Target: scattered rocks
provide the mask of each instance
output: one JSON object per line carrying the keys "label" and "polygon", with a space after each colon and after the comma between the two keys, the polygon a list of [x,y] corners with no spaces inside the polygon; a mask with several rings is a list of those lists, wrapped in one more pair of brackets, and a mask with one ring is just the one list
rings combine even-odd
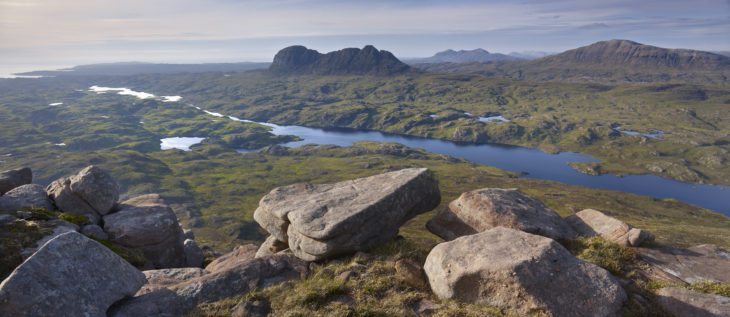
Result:
{"label": "scattered rocks", "polygon": [[404,281],[408,285],[417,289],[425,288],[426,284],[423,274],[421,266],[415,261],[411,259],[401,259],[395,262],[395,268],[399,278]]}
{"label": "scattered rocks", "polygon": [[107,309],[115,302],[126,296],[133,295],[145,282],[144,275],[120,257],[102,245],[76,232],[70,232],[61,235],[50,241],[24,262],[0,285],[0,316],[106,316]]}
{"label": "scattered rocks", "polygon": [[458,237],[478,233],[499,226],[511,228],[556,239],[573,239],[576,234],[564,220],[555,212],[547,207],[541,202],[525,195],[516,189],[486,188],[463,193],[460,197],[449,204],[447,209],[443,209],[431,220],[427,223],[427,227],[430,231],[446,240],[452,240]]}
{"label": "scattered rocks", "polygon": [[232,309],[231,313],[231,317],[267,317],[271,311],[270,303],[264,299],[258,299],[260,300],[248,301],[243,301],[238,304]]}
{"label": "scattered rocks", "polygon": [[323,259],[367,249],[385,242],[396,236],[400,226],[416,215],[434,208],[440,203],[440,194],[437,182],[426,168],[412,168],[338,183],[317,185],[305,183],[276,188],[261,199],[259,206],[254,214],[254,219],[277,240],[287,242],[291,250],[297,257],[309,261]]}
{"label": "scattered rocks", "polygon": [[55,202],[57,207],[63,211],[86,215],[93,223],[98,223],[99,217],[107,214],[111,211],[119,197],[119,187],[115,180],[107,173],[102,169],[92,165],[85,168],[75,175],[59,179],[50,184],[47,188],[48,193]]}
{"label": "scattered rocks", "polygon": [[7,170],[0,173],[0,196],[11,190],[20,186],[32,183],[32,173],[31,169],[26,167],[27,168],[23,168],[12,170]]}
{"label": "scattered rocks", "polygon": [[288,245],[284,242],[277,240],[274,236],[269,236],[259,248],[256,253],[255,257],[262,257],[275,254],[281,251],[288,249]]}
{"label": "scattered rocks", "polygon": [[468,302],[493,305],[499,307],[509,307],[524,315],[540,310],[550,316],[618,316],[627,296],[617,280],[606,271],[598,266],[578,260],[559,244],[551,239],[503,227],[497,227],[478,234],[458,238],[452,241],[439,244],[428,255],[424,268],[433,292],[440,298],[453,298]]}
{"label": "scattered rocks", "polygon": [[7,192],[2,196],[0,196],[0,211],[13,212],[20,210],[34,208],[41,208],[49,211],[54,209],[51,201],[48,197],[44,189],[41,185],[33,184],[28,184],[26,185],[22,185]]}
{"label": "scattered rocks", "polygon": [[95,224],[90,224],[92,225],[87,225],[81,228],[81,233],[87,236],[88,237],[99,240],[108,240],[109,238],[108,234],[99,226]]}
{"label": "scattered rocks", "polygon": [[687,249],[672,247],[662,247],[654,249],[642,248],[638,249],[639,257],[653,268],[658,271],[653,273],[659,279],[676,279],[688,283],[707,281],[730,283],[730,252],[711,244],[705,244],[692,247]]}
{"label": "scattered rocks", "polygon": [[590,237],[598,235],[608,240],[624,246],[638,246],[643,242],[654,238],[647,232],[638,228],[634,228],[627,224],[615,218],[606,215],[599,211],[591,209],[586,209],[570,216],[566,219],[576,232],[582,235]]}
{"label": "scattered rocks", "polygon": [[195,241],[191,239],[186,239],[183,244],[184,250],[187,266],[192,267],[199,268],[203,266],[204,258],[202,251]]}
{"label": "scattered rocks", "polygon": [[706,294],[691,290],[680,288],[671,287],[659,289],[656,293],[657,297],[656,301],[661,308],[677,317],[707,317],[730,316],[730,298],[711,294]]}
{"label": "scattered rocks", "polygon": [[183,267],[187,265],[187,260],[183,244],[183,233],[176,216],[170,207],[156,194],[148,194],[124,201],[119,206],[118,211],[104,216],[104,230],[109,234],[110,240],[128,248],[141,250],[153,268],[166,268]]}
{"label": "scattered rocks", "polygon": [[245,245],[241,245],[237,247],[232,251],[217,258],[210,263],[205,267],[206,271],[213,273],[228,270],[248,262],[254,258],[258,248],[256,245],[250,244]]}

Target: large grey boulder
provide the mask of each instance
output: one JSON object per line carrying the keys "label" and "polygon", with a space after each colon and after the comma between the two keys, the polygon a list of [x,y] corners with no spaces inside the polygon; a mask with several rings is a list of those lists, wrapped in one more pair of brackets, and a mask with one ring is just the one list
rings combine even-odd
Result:
{"label": "large grey boulder", "polygon": [[460,197],[449,204],[447,209],[443,209],[431,220],[427,223],[427,227],[430,231],[446,240],[452,240],[458,237],[478,233],[499,226],[511,228],[556,239],[573,239],[576,235],[570,226],[554,211],[550,209],[538,200],[529,197],[516,189],[486,188],[463,193]]}
{"label": "large grey boulder", "polygon": [[0,211],[13,212],[24,209],[35,208],[42,208],[48,210],[54,210],[52,203],[49,199],[44,189],[41,185],[33,184],[28,184],[26,185],[22,185],[9,191],[2,196],[0,196]]}
{"label": "large grey boulder", "polygon": [[119,204],[118,211],[104,216],[104,229],[108,234],[110,240],[123,246],[133,249],[141,250],[147,260],[153,269],[183,267],[187,265],[187,260],[183,245],[184,235],[177,218],[172,209],[156,194],[149,194],[127,200]]}
{"label": "large grey boulder", "polygon": [[598,235],[608,240],[624,246],[639,246],[642,242],[654,239],[648,232],[631,226],[615,218],[606,215],[599,211],[591,209],[586,209],[566,218],[569,224],[581,235],[590,237]]}
{"label": "large grey boulder", "polygon": [[0,196],[11,190],[17,187],[28,184],[32,184],[32,173],[31,168],[23,168],[17,169],[0,172]]}
{"label": "large grey boulder", "polygon": [[97,223],[101,216],[105,215],[111,212],[119,197],[119,187],[115,180],[105,171],[95,166],[88,166],[75,175],[68,177],[61,178],[51,183],[46,189],[58,208],[63,211],[86,215],[92,223]]}
{"label": "large grey boulder", "polygon": [[142,273],[106,247],[76,232],[70,232],[61,235],[50,241],[14,270],[12,274],[0,284],[0,316],[106,316],[107,309],[115,302],[127,296],[133,295],[146,281]]}
{"label": "large grey boulder", "polygon": [[[689,283],[693,283],[707,281],[730,283],[730,252],[717,246],[709,244],[704,244],[685,249],[674,247],[661,247],[652,249],[646,248],[638,248],[639,258],[649,265],[657,279],[674,280]],[[663,275],[657,275],[660,271]]]}
{"label": "large grey boulder", "polygon": [[581,261],[552,239],[504,227],[497,227],[477,234],[461,237],[449,242],[442,243],[433,248],[426,260],[424,268],[433,292],[442,299],[452,299],[515,309],[520,314],[527,315],[538,310],[549,316],[619,316],[621,308],[627,297],[619,282],[605,270],[595,265]]}
{"label": "large grey boulder", "polygon": [[400,226],[413,217],[436,207],[440,201],[440,194],[437,182],[430,172],[424,168],[410,168],[373,176],[331,184],[314,184],[304,183],[276,188],[262,198],[254,214],[254,219],[277,240],[288,243],[290,249],[297,257],[309,261],[317,260],[368,249],[388,241],[396,236]]}
{"label": "large grey boulder", "polygon": [[676,317],[730,317],[730,298],[712,294],[706,294],[695,291],[682,288],[670,287],[661,289],[656,292],[656,301],[661,308]]}
{"label": "large grey boulder", "polygon": [[120,302],[111,309],[109,315],[118,317],[127,316],[181,316],[186,314],[198,304],[217,301],[223,299],[243,295],[255,289],[261,289],[289,280],[303,278],[308,272],[307,263],[291,255],[275,255],[268,257],[253,259],[222,271],[206,274],[180,283]]}

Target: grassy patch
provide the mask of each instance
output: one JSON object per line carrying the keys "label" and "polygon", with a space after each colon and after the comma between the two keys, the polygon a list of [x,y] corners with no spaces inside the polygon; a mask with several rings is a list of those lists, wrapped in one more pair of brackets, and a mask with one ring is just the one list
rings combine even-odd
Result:
{"label": "grassy patch", "polygon": [[21,251],[26,248],[35,247],[35,243],[44,236],[52,233],[52,227],[45,222],[41,221],[31,221],[17,220],[9,223],[0,224],[0,255],[0,280],[5,279],[16,267],[22,263],[23,259],[21,255]]}
{"label": "grassy patch", "polygon": [[575,240],[564,243],[577,257],[583,260],[597,265],[609,271],[614,274],[618,275],[628,270],[630,265],[634,263],[636,256],[635,250],[629,247],[621,246],[617,244],[600,237],[593,237],[589,238],[579,238]]}

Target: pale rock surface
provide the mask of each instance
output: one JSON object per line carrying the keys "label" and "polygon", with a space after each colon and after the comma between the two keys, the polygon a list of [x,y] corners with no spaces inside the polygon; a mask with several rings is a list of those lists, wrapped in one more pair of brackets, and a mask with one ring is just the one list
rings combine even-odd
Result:
{"label": "pale rock surface", "polygon": [[586,209],[566,218],[575,231],[584,236],[600,236],[608,240],[624,246],[639,246],[642,242],[654,239],[648,232],[631,226],[615,218],[606,215],[599,211],[591,209]]}

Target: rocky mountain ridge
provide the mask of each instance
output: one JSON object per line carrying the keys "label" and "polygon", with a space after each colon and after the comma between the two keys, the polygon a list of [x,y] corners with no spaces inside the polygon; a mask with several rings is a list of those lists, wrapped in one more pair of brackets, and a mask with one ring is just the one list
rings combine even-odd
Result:
{"label": "rocky mountain ridge", "polygon": [[410,67],[399,60],[390,52],[377,49],[370,44],[361,49],[355,48],[348,48],[323,54],[303,46],[291,46],[283,49],[278,52],[269,68],[269,72],[280,75],[300,75],[304,74],[311,75],[364,75],[385,76],[403,74],[410,71]]}
{"label": "rocky mountain ridge", "polygon": [[455,63],[478,62],[484,63],[485,62],[522,60],[523,58],[497,53],[491,53],[484,49],[478,48],[479,49],[467,50],[460,50],[456,51],[451,49],[439,52],[430,57],[406,60],[410,64],[433,63]]}

